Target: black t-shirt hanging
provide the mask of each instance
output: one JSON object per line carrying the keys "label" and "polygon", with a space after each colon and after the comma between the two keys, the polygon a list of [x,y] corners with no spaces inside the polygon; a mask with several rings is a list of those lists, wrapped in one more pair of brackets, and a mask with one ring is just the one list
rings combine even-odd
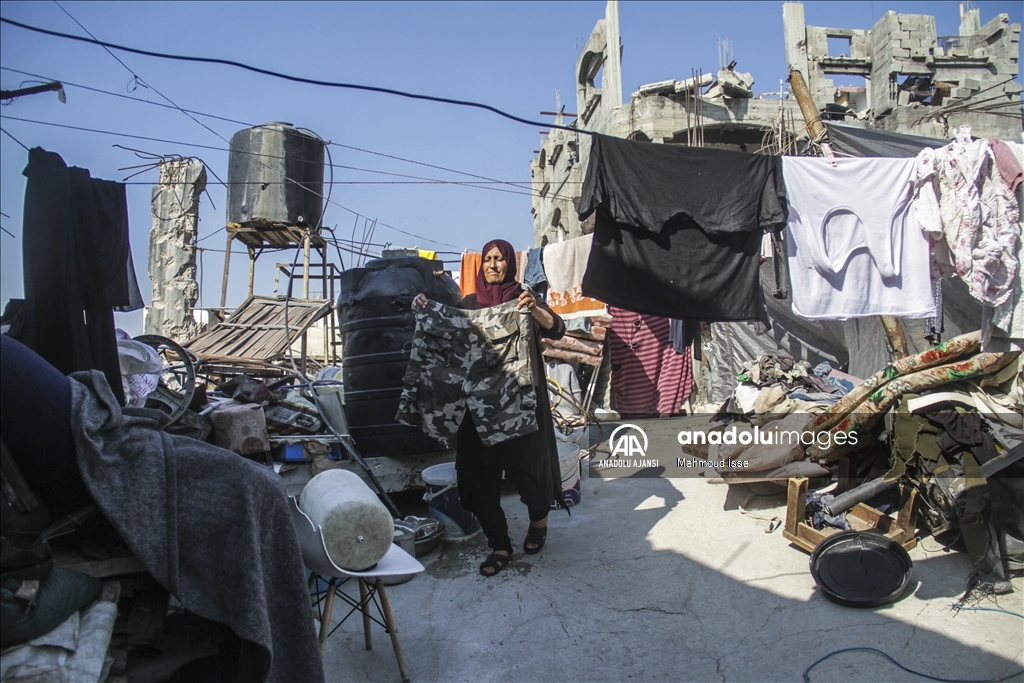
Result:
{"label": "black t-shirt hanging", "polygon": [[579,210],[581,217],[595,212],[595,236],[583,282],[583,294],[640,313],[708,321],[730,321],[758,319],[760,303],[758,269],[762,234],[783,229],[786,221],[785,190],[778,158],[719,149],[645,143],[594,135]]}

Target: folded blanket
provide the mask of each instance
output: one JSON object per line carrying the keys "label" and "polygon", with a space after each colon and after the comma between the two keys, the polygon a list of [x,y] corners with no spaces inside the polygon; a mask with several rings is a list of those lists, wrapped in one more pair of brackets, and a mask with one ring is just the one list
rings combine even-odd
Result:
{"label": "folded blanket", "polygon": [[95,502],[148,572],[191,613],[229,627],[242,639],[239,680],[324,681],[322,661],[313,623],[302,558],[284,487],[275,472],[217,446],[161,431],[167,417],[155,410],[119,407],[102,373],[95,371],[71,374],[73,432],[81,475]]}

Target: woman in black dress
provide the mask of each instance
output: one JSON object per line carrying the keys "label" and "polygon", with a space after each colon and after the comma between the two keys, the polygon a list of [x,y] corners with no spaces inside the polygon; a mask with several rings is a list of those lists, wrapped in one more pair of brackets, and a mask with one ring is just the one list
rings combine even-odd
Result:
{"label": "woman in black dress", "polygon": [[[552,501],[562,504],[561,478],[539,338],[560,339],[565,333],[565,322],[529,290],[524,290],[515,279],[516,265],[514,248],[505,240],[493,240],[484,245],[482,266],[476,277],[476,293],[465,296],[457,307],[468,310],[478,310],[516,300],[531,313],[534,331],[530,352],[537,398],[536,414],[538,430],[488,447],[481,442],[470,413],[466,412],[458,432],[456,454],[457,485],[462,506],[477,515],[492,552],[479,568],[482,575],[491,576],[501,571],[509,562],[513,552],[506,519],[500,499],[503,474],[516,488],[529,513],[530,524],[523,545],[524,553],[531,554],[539,552],[546,542],[549,509]],[[416,308],[426,305],[426,299],[421,293],[413,302]]]}

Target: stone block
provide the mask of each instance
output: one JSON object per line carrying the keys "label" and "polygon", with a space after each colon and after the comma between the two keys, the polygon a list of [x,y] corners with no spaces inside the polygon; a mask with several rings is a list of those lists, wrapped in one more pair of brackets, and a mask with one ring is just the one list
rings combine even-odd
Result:
{"label": "stone block", "polygon": [[909,58],[911,55],[911,50],[908,48],[901,48],[894,48],[892,51],[892,55],[894,59],[905,58]]}
{"label": "stone block", "polygon": [[968,89],[974,91],[981,90],[981,85],[978,79],[972,78],[965,78],[960,81],[960,87]]}
{"label": "stone block", "polygon": [[1022,92],[1024,88],[1021,84],[1014,81],[1004,84],[1003,90],[1005,93],[1014,94]]}
{"label": "stone block", "polygon": [[901,106],[905,106],[910,104],[910,93],[907,91],[900,91],[898,95],[898,104]]}
{"label": "stone block", "polygon": [[940,58],[945,56],[945,53],[943,48],[939,46],[936,46],[933,53],[935,57],[940,57]]}
{"label": "stone block", "polygon": [[951,89],[950,94],[950,98],[955,99],[965,99],[971,96],[971,92],[969,89],[958,87]]}
{"label": "stone block", "polygon": [[1005,58],[999,58],[997,59],[990,59],[989,64],[990,68],[993,68],[998,75],[1015,75],[1018,73],[1019,61]]}

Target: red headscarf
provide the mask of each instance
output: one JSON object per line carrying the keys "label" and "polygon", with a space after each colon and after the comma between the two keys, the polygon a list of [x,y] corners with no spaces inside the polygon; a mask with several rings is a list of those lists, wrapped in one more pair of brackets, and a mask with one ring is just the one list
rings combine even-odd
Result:
{"label": "red headscarf", "polygon": [[499,239],[489,241],[484,246],[482,252],[484,259],[492,248],[497,248],[507,264],[505,276],[501,283],[487,283],[484,274],[483,261],[476,277],[476,287],[477,301],[484,307],[491,307],[517,299],[523,290],[521,286],[515,279],[517,268],[514,248],[509,242]]}

